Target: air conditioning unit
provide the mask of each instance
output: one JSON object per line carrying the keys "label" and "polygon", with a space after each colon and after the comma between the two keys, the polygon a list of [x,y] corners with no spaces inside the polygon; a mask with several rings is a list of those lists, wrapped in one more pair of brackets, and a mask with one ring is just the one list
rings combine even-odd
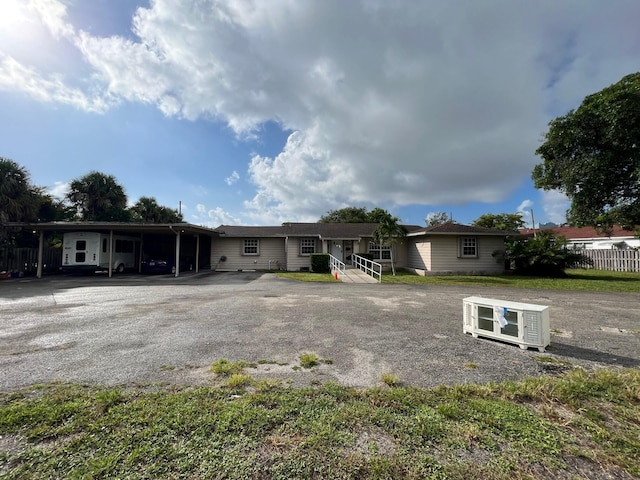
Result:
{"label": "air conditioning unit", "polygon": [[468,297],[463,299],[463,332],[471,334],[474,338],[481,337],[490,338],[519,345],[521,349],[536,348],[543,353],[550,342],[549,306],[545,306],[478,297]]}

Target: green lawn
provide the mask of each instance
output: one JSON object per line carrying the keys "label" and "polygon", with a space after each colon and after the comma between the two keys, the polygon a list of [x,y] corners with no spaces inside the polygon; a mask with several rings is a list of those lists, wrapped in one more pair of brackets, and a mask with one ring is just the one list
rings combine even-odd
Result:
{"label": "green lawn", "polygon": [[[254,382],[248,374],[232,373],[223,386],[125,389],[53,384],[0,393],[0,477],[8,479],[57,478],[88,478],[291,479],[312,478],[495,479],[584,478],[585,471],[590,478],[631,478],[640,475],[640,369],[599,370],[591,373],[576,368],[559,377],[546,377],[499,384],[444,386],[433,389],[385,386],[363,391],[331,384],[299,389],[286,388],[273,381]],[[243,382],[229,381],[243,374]]]}
{"label": "green lawn", "polygon": [[[389,272],[385,272],[383,276],[383,283],[392,284],[458,285],[471,285],[560,290],[604,291],[619,292],[640,293],[640,273],[617,272],[594,270],[568,270],[566,278],[544,278],[509,275],[474,276],[453,275],[433,276],[421,276],[411,273],[399,271],[395,277]],[[333,282],[337,281],[329,274],[323,274],[300,272],[276,272],[279,277],[308,282]]]}
{"label": "green lawn", "polygon": [[444,276],[421,276],[405,272],[398,272],[395,277],[386,272],[383,277],[383,283],[415,284],[448,285],[471,285],[562,290],[604,291],[640,293],[640,273],[617,272],[593,270],[567,270],[567,278],[545,278],[510,275],[475,276],[448,275]]}

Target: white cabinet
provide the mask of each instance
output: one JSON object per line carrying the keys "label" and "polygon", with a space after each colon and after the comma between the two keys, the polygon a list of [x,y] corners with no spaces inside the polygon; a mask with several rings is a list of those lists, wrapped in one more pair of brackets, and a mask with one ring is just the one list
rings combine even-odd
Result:
{"label": "white cabinet", "polygon": [[484,298],[480,297],[468,297],[463,299],[463,332],[472,334],[476,338],[480,336],[517,344],[523,349],[534,347],[543,352],[550,343],[549,308],[546,306]]}

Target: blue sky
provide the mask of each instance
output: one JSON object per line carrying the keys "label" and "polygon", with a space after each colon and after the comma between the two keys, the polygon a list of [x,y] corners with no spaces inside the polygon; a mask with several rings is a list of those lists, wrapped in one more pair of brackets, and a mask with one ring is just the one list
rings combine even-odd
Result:
{"label": "blue sky", "polygon": [[211,226],[223,224],[276,225],[286,221],[315,221],[329,210],[350,206],[385,208],[409,224],[423,225],[429,213],[444,211],[466,224],[483,214],[523,211],[529,223],[533,209],[536,222],[562,222],[568,202],[561,193],[535,191],[529,176],[539,158],[534,155],[550,120],[578,106],[583,98],[640,69],[640,3],[636,0],[566,0],[400,1],[168,0],[1,0],[0,5],[0,156],[11,158],[30,171],[32,182],[62,196],[69,181],[95,170],[116,176],[132,204],[141,196],[154,196],[160,204],[181,209],[187,222]]}

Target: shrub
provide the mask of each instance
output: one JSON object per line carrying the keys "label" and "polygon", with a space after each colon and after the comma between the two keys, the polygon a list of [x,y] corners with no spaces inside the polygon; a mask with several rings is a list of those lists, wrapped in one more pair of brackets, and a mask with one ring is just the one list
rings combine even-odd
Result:
{"label": "shrub", "polygon": [[312,272],[319,273],[330,273],[330,269],[329,254],[319,253],[315,253],[310,255],[310,260],[311,268]]}
{"label": "shrub", "polygon": [[578,249],[568,247],[568,243],[565,237],[556,235],[549,231],[541,231],[534,237],[514,241],[508,244],[505,254],[506,259],[514,265],[516,273],[524,275],[556,277],[565,276],[565,269],[578,267],[585,264],[592,264],[591,260],[580,253]]}

